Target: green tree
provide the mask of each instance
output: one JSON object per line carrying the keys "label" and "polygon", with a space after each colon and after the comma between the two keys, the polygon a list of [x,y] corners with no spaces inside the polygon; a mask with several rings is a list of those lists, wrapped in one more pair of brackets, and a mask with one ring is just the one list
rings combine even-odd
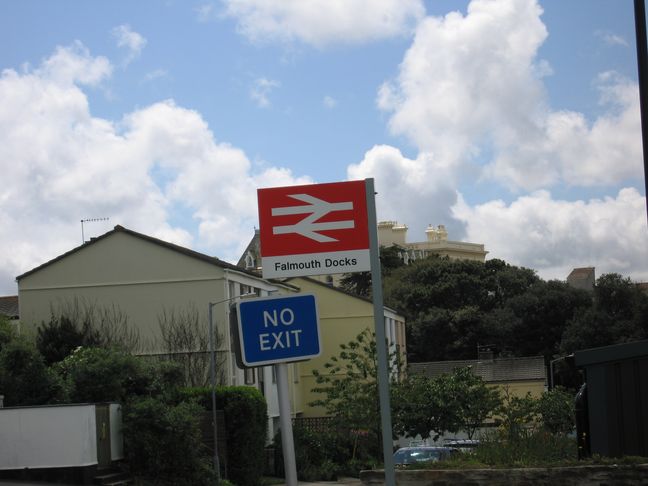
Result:
{"label": "green tree", "polygon": [[4,400],[5,406],[39,405],[62,401],[65,397],[64,389],[56,375],[47,368],[41,355],[32,343],[22,338],[16,338],[4,345],[0,354],[0,389],[5,396]]}
{"label": "green tree", "polygon": [[[317,385],[312,391],[321,394],[322,398],[313,401],[309,405],[325,407],[327,413],[334,417],[340,426],[356,430],[366,431],[369,435],[371,443],[376,445],[376,453],[380,452],[381,434],[380,406],[377,383],[377,350],[375,337],[367,328],[353,340],[345,344],[340,344],[341,351],[324,364],[325,372],[313,371]],[[393,353],[389,358],[392,367],[399,368],[398,356]]]}
{"label": "green tree", "polygon": [[500,418],[506,434],[511,441],[518,440],[522,435],[523,430],[537,419],[537,402],[528,391],[524,397],[519,397],[512,394],[509,388],[505,387],[503,391],[501,404],[496,413]]}
{"label": "green tree", "polygon": [[[354,272],[356,273],[344,274],[340,282],[340,286],[348,292],[365,297],[371,297],[372,291],[372,283],[371,272]],[[395,269],[405,265],[399,255],[401,250],[397,245],[388,246],[381,246],[379,251],[380,255],[381,274],[383,281]]]}
{"label": "green tree", "polygon": [[470,439],[472,439],[477,429],[481,427],[502,405],[502,398],[499,389],[487,385],[480,376],[475,375],[469,367],[456,369],[451,376],[455,383],[457,390],[457,400],[460,412],[459,414],[461,429],[465,431]]}
{"label": "green tree", "polygon": [[520,356],[543,355],[547,361],[559,353],[560,343],[563,334],[571,319],[591,306],[591,296],[587,291],[576,289],[563,282],[553,280],[548,282],[542,281],[535,282],[523,293],[512,297],[504,302],[504,307],[510,310],[513,316],[511,332],[506,343],[502,343],[514,354]]}
{"label": "green tree", "polygon": [[16,338],[16,333],[14,328],[7,317],[0,315],[0,352],[4,346],[9,343]]}
{"label": "green tree", "polygon": [[558,433],[567,434],[574,430],[575,426],[575,394],[569,392],[563,388],[558,387],[543,393],[537,404],[537,411],[540,417],[543,428],[552,433]]}
{"label": "green tree", "polygon": [[563,354],[569,354],[575,351],[589,348],[634,341],[648,339],[648,298],[629,278],[625,278],[618,274],[605,274],[597,279],[594,289],[593,306],[575,315],[568,324],[563,334],[560,347]]}
{"label": "green tree", "polygon": [[419,436],[426,438],[432,433],[435,440],[446,431],[457,432],[460,427],[460,412],[452,381],[448,374],[434,379],[418,374],[409,377],[393,390],[393,413],[394,429],[398,434],[413,437]]}
{"label": "green tree", "polygon": [[413,362],[475,358],[478,344],[496,344],[499,350],[514,353],[516,348],[509,330],[516,323],[500,317],[506,316],[518,320],[513,310],[504,307],[505,303],[523,294],[540,281],[532,270],[511,266],[500,260],[490,260],[485,263],[463,260],[452,260],[446,257],[432,256],[396,270],[385,280],[385,298],[387,305],[393,307],[406,317],[408,324],[408,359]]}
{"label": "green tree", "polygon": [[433,378],[418,374],[411,375],[393,388],[393,413],[396,433],[412,437],[419,435],[425,439],[432,433],[434,441],[445,432],[457,432],[464,429],[471,439],[475,432],[502,404],[499,391],[487,386],[482,379],[474,374],[469,367],[453,369],[453,372]]}

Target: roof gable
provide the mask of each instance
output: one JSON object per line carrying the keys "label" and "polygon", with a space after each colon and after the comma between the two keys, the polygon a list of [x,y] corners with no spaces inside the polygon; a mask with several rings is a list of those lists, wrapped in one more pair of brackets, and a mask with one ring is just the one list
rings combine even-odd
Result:
{"label": "roof gable", "polygon": [[50,260],[16,277],[16,280],[19,281],[69,257],[79,253],[86,249],[100,244],[116,234],[122,234],[131,236],[138,239],[175,252],[194,259],[225,269],[233,270],[259,278],[258,273],[251,272],[211,256],[171,243],[131,230],[117,224],[114,229],[77,247]]}

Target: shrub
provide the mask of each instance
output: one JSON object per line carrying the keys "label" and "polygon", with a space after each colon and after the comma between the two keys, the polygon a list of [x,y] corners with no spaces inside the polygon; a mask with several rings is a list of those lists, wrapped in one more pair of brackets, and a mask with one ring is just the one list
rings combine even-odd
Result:
{"label": "shrub", "polygon": [[[314,481],[321,480],[328,481],[336,479],[340,466],[334,462],[337,448],[339,444],[335,436],[329,433],[314,432],[305,427],[293,427],[293,436],[297,474],[300,481]],[[279,431],[273,440],[278,462],[277,473],[285,476],[281,431]]]}
{"label": "shrub", "polygon": [[537,409],[540,416],[543,428],[553,433],[561,433],[566,434],[574,430],[575,426],[575,399],[574,395],[563,388],[559,387],[550,391],[543,393],[538,402]]}
{"label": "shrub", "polygon": [[211,465],[201,440],[201,433],[199,425],[201,408],[194,402],[182,402],[176,405],[169,404],[158,398],[147,397],[134,400],[125,410],[124,421],[125,452],[132,472],[140,475],[169,481],[173,484],[184,484],[201,485],[214,484],[215,479]]}
{"label": "shrub", "polygon": [[58,402],[65,399],[65,390],[57,376],[48,370],[41,356],[35,346],[23,339],[14,339],[4,345],[0,354],[0,389],[5,396],[5,406],[38,405]]}
{"label": "shrub", "polygon": [[475,460],[486,465],[495,466],[538,466],[555,464],[568,461],[575,461],[577,457],[577,449],[575,439],[562,435],[552,434],[544,430],[520,429],[517,435],[512,438],[508,432],[500,429],[499,431],[483,435],[479,447],[475,448],[474,456]]}
{"label": "shrub", "polygon": [[[228,479],[239,486],[256,486],[260,483],[265,463],[265,447],[267,432],[267,407],[264,397],[257,389],[241,386],[235,387],[217,387],[217,409],[223,409],[225,416],[228,451],[235,451],[237,455],[228,461]],[[187,388],[183,393],[185,397],[194,397],[207,410],[211,410],[211,388],[207,387]]]}

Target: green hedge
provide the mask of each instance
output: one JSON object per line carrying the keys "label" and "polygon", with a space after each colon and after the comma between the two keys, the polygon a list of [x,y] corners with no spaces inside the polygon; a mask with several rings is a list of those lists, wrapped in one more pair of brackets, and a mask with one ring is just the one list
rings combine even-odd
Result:
{"label": "green hedge", "polygon": [[[225,415],[228,456],[228,479],[239,486],[256,486],[260,483],[265,464],[265,449],[268,419],[266,402],[262,394],[255,388],[241,386],[237,387],[217,387],[216,394],[217,410],[223,410]],[[184,389],[184,393],[187,398],[195,398],[207,410],[211,410],[211,388],[206,387]]]}

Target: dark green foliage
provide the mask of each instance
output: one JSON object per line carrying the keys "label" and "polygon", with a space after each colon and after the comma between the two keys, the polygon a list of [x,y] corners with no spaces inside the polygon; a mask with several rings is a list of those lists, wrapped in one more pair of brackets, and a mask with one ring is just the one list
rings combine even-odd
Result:
{"label": "dark green foliage", "polygon": [[[344,274],[339,284],[344,290],[357,295],[365,297],[371,297],[372,289],[372,281],[371,272],[354,272],[356,273]],[[405,265],[399,255],[400,249],[394,245],[389,247],[380,246],[380,255],[381,275],[383,279],[387,276],[391,274],[393,270]]]}
{"label": "dark green foliage", "polygon": [[258,485],[264,469],[265,459],[264,451],[267,434],[267,406],[263,395],[256,389],[248,387],[225,387],[219,399],[225,414],[228,446],[231,451],[236,451],[237,455],[234,460],[229,460],[228,479],[239,486],[254,486]]}
{"label": "dark green foliage", "polygon": [[202,409],[197,404],[190,402],[182,402],[178,404],[171,404],[157,398],[148,397],[134,400],[125,410],[124,421],[125,451],[131,471],[135,474],[160,480],[166,480],[173,484],[207,485],[214,484],[215,479],[209,458],[203,446],[199,422]]}
{"label": "dark green foliage", "polygon": [[[335,434],[318,432],[313,432],[306,428],[297,426],[293,428],[293,436],[297,473],[299,481],[331,481],[336,480],[340,465],[336,458],[338,452],[340,437]],[[279,461],[278,474],[284,477],[282,441],[281,433],[277,433],[273,442],[275,449],[279,453],[275,455]]]}
{"label": "dark green foliage", "polygon": [[554,281],[545,282],[539,281],[534,284],[524,293],[505,301],[505,307],[511,310],[514,317],[509,346],[519,356],[543,355],[548,360],[559,352],[559,344],[568,322],[576,315],[584,312],[591,304],[591,297],[589,293],[583,290],[573,288],[564,282]]}
{"label": "dark green foliage", "polygon": [[146,386],[153,377],[146,374],[141,363],[134,357],[122,351],[102,348],[80,348],[55,366],[55,369],[68,385],[70,400],[77,403],[89,402],[87,403],[111,401],[122,402],[126,401],[130,394],[143,393]]}
{"label": "dark green foliage", "polygon": [[559,387],[542,394],[537,404],[537,409],[543,429],[555,434],[567,434],[571,432],[575,429],[575,394]]}
{"label": "dark green foliage", "polygon": [[90,347],[98,345],[100,340],[96,333],[92,331],[90,323],[86,321],[80,327],[66,316],[62,316],[58,317],[52,316],[48,323],[42,323],[37,330],[36,345],[48,366],[54,363],[61,361],[70,354],[77,348],[83,346]]}
{"label": "dark green foliage", "polygon": [[394,428],[399,434],[411,437],[421,436],[426,437],[432,432],[435,440],[445,432],[455,432],[465,429],[471,439],[475,431],[501,406],[501,399],[498,391],[486,385],[481,378],[473,374],[469,368],[458,368],[451,373],[432,378],[422,375],[411,375],[403,382],[393,386],[392,414],[394,422]]}
{"label": "dark green foliage", "polygon": [[[237,386],[235,387],[217,387],[217,409],[224,411],[225,416],[228,451],[232,451],[228,465],[228,479],[238,486],[255,486],[259,484],[265,465],[265,446],[267,434],[267,407],[265,399],[258,389],[249,387]],[[183,396],[194,398],[205,410],[211,410],[211,387],[196,387],[183,390]]]}
{"label": "dark green foliage", "polygon": [[10,322],[8,318],[0,315],[0,352],[4,346],[10,342],[16,337],[16,333],[14,328]]}
{"label": "dark green foliage", "polygon": [[633,341],[648,339],[648,297],[629,279],[617,274],[605,274],[598,278],[594,290],[594,299],[592,307],[574,317],[569,323],[562,337],[561,348],[562,353],[568,354],[578,350]]}
{"label": "dark green foliage", "polygon": [[5,344],[0,352],[0,389],[5,396],[4,400],[5,406],[39,405],[59,402],[65,398],[65,393],[56,375],[48,370],[41,356],[33,344],[23,339],[17,338]]}
{"label": "dark green foliage", "polygon": [[408,324],[408,360],[415,362],[475,358],[478,344],[495,344],[501,352],[515,347],[510,341],[511,335],[501,326],[513,326],[510,320],[501,317],[517,319],[513,311],[505,310],[504,303],[513,298],[522,295],[540,280],[532,270],[511,266],[500,260],[490,260],[485,263],[463,260],[452,260],[446,257],[434,256],[397,269],[385,280],[385,302],[404,315]]}
{"label": "dark green foliage", "polygon": [[484,263],[433,256],[395,270],[385,278],[385,302],[405,316],[407,324],[408,361],[419,362],[477,358],[478,345],[489,345],[501,356],[544,356],[547,362],[559,355],[571,354],[575,350],[618,343],[648,339],[648,299],[634,283],[616,274],[605,274],[598,279],[593,293],[573,288],[562,281],[542,281],[532,270],[509,265],[501,260],[489,260]]}

